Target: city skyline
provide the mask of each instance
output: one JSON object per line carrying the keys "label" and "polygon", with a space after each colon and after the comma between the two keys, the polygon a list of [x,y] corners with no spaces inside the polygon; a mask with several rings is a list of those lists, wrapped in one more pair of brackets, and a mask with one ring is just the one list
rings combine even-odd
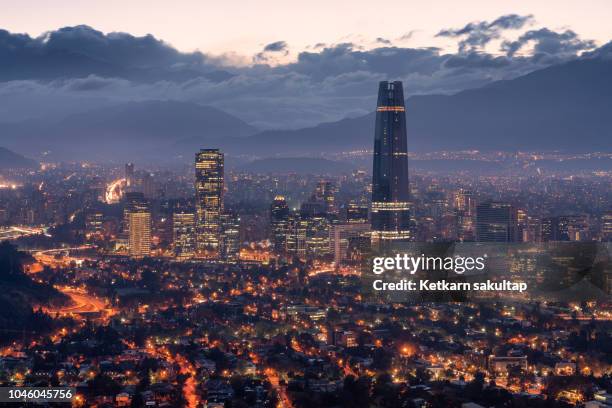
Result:
{"label": "city skyline", "polygon": [[[0,243],[0,285],[10,290],[0,300],[10,306],[0,310],[0,384],[74,387],[73,405],[81,407],[104,403],[118,407],[160,405],[194,408],[234,405],[285,408],[429,406],[439,408],[464,404],[554,404],[565,407],[610,400],[609,325],[612,320],[607,301],[612,290],[607,249],[612,239],[612,194],[608,172],[542,172],[538,167],[525,176],[525,160],[568,159],[560,154],[442,152],[440,157],[509,161],[519,174],[412,170],[408,179],[409,143],[401,81],[382,81],[379,89],[371,151],[363,152],[372,175],[355,163],[350,171],[333,175],[321,170],[312,172],[227,170],[225,151],[207,145],[194,152],[188,166],[164,168],[157,163],[146,165],[79,162],[49,162],[33,167],[12,167],[3,171],[0,180],[0,235],[11,241]],[[437,250],[486,248],[487,280],[478,291],[453,292],[448,281],[427,282],[431,290],[417,293],[427,302],[403,302],[389,294],[372,298],[368,288],[371,261],[379,237]],[[512,293],[511,285],[531,290]]]}
{"label": "city skyline", "polygon": [[224,4],[187,0],[183,2],[26,0],[5,5],[0,23],[0,402],[47,403],[50,396],[76,408],[477,408],[603,408],[612,406],[612,136],[612,29],[608,22],[612,9],[608,1],[466,1],[314,2],[240,1]]}

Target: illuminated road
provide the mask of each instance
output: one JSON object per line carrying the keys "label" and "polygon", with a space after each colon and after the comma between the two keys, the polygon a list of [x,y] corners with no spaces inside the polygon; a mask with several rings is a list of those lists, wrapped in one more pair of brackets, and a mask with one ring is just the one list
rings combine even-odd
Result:
{"label": "illuminated road", "polygon": [[[188,376],[182,389],[184,398],[187,403],[187,408],[196,408],[199,406],[200,400],[197,390],[198,384],[195,378],[196,374],[196,371],[194,367],[187,358],[179,354],[174,355],[164,346],[157,348],[149,342],[146,347],[146,352],[152,357],[159,358],[176,363],[179,367],[179,373]],[[131,348],[135,348],[135,345],[125,342],[126,345]]]}
{"label": "illuminated road", "polygon": [[0,241],[17,239],[26,236],[44,234],[46,234],[46,228],[23,227],[19,226],[12,226],[10,227],[4,227],[0,228]]}
{"label": "illuminated road", "polygon": [[[94,247],[91,245],[82,245],[82,246],[67,248],[58,248],[39,251],[35,251],[31,254],[36,260],[39,263],[45,266],[54,267],[67,267],[73,262],[77,264],[89,258],[83,257],[79,258],[63,255],[60,257],[56,257],[57,254],[67,253],[68,252],[77,250],[90,249]],[[34,269],[31,271],[39,271],[39,269]]]}
{"label": "illuminated road", "polygon": [[82,314],[101,313],[103,317],[107,317],[113,314],[113,311],[107,307],[106,301],[87,293],[85,290],[65,286],[56,286],[57,289],[64,294],[70,297],[73,303],[68,306],[57,308],[47,308],[46,313],[55,314],[76,316]]}
{"label": "illuminated road", "polygon": [[197,408],[199,403],[199,398],[197,392],[197,383],[195,379],[196,372],[194,368],[190,362],[184,357],[178,354],[175,359],[180,368],[180,373],[189,376],[185,381],[183,388],[183,395],[186,401],[189,408]]}
{"label": "illuminated road", "polygon": [[277,392],[279,400],[278,405],[279,408],[294,408],[291,401],[287,394],[285,387],[280,385],[280,379],[278,374],[275,369],[271,368],[267,368],[265,371],[268,380],[272,386]]}

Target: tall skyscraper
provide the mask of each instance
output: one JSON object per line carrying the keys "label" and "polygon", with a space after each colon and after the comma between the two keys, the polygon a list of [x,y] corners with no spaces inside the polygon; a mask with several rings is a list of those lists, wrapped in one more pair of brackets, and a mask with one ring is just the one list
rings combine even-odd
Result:
{"label": "tall skyscraper", "polygon": [[347,206],[346,211],[346,219],[347,223],[368,223],[368,208],[367,204],[362,204],[354,202],[350,202]]}
{"label": "tall skyscraper", "polygon": [[542,242],[557,241],[585,241],[589,236],[589,223],[586,216],[582,215],[570,215],[566,216],[547,217],[542,220],[541,229],[541,238]]}
{"label": "tall skyscraper", "polygon": [[461,189],[454,194],[454,207],[457,218],[457,238],[461,241],[474,241],[474,235],[475,201],[472,191]]}
{"label": "tall skyscraper", "polygon": [[196,243],[196,239],[195,228],[196,230],[195,213],[173,213],[173,238],[175,254],[178,259],[187,259],[192,257],[195,255]]}
{"label": "tall skyscraper", "polygon": [[128,252],[131,257],[140,258],[150,255],[151,247],[151,212],[148,203],[144,198],[142,193],[127,193],[126,198],[125,216],[128,230]]}
{"label": "tall skyscraper", "polygon": [[601,237],[602,241],[608,242],[612,241],[612,211],[609,211],[602,215],[601,222]]}
{"label": "tall skyscraper", "polygon": [[278,195],[274,198],[270,211],[271,237],[273,246],[276,253],[284,253],[287,249],[287,237],[289,230],[289,219],[290,211],[284,196]]}
{"label": "tall skyscraper", "polygon": [[382,81],[379,85],[375,130],[371,215],[372,235],[373,246],[379,248],[386,242],[397,240],[410,240],[409,188],[406,122],[402,83],[398,81],[392,82]]}
{"label": "tall skyscraper", "polygon": [[335,195],[337,190],[333,183],[325,180],[319,181],[313,194],[313,198],[324,203],[326,215],[331,216],[337,214],[338,210],[335,200]]}
{"label": "tall skyscraper", "polygon": [[222,214],[220,217],[220,241],[219,246],[221,259],[225,261],[234,261],[239,258],[240,246],[240,218],[234,214]]}
{"label": "tall skyscraper", "polygon": [[496,202],[490,201],[478,205],[476,209],[476,239],[480,242],[518,242],[518,237],[517,210],[510,203]]}
{"label": "tall skyscraper", "polygon": [[348,253],[349,243],[351,239],[363,236],[370,233],[370,224],[366,222],[360,223],[351,222],[353,223],[338,224],[334,224],[331,226],[329,236],[330,250],[334,255],[334,261],[336,266],[339,266],[344,260],[348,258]]}
{"label": "tall skyscraper", "polygon": [[126,163],[125,166],[125,172],[126,186],[129,187],[133,186],[134,182],[134,164],[132,163]]}
{"label": "tall skyscraper", "polygon": [[196,154],[195,161],[195,169],[196,173],[195,180],[196,204],[196,241],[198,250],[219,250],[220,218],[223,211],[224,171],[224,155],[217,149],[202,149]]}
{"label": "tall skyscraper", "polygon": [[286,249],[287,253],[297,256],[301,258],[305,258],[307,253],[307,247],[308,219],[302,219],[298,213],[290,213],[288,221],[288,230],[286,238]]}

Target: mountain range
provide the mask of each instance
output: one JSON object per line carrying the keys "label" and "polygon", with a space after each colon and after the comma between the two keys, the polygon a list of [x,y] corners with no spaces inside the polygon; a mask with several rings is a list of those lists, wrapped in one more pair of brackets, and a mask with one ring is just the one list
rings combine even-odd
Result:
{"label": "mountain range", "polygon": [[[612,116],[609,112],[612,105],[612,61],[604,58],[585,58],[534,72],[512,80],[495,82],[485,87],[463,91],[453,95],[427,95],[410,97],[406,101],[407,126],[409,150],[420,151],[474,149],[483,150],[523,150],[612,151]],[[252,146],[252,151],[261,153],[270,146],[274,151],[286,153],[332,151],[371,148],[373,141],[375,114],[320,125],[300,130],[263,132],[250,139],[258,142]]]}
{"label": "mountain range", "polygon": [[37,167],[38,164],[34,161],[14,152],[0,146],[0,170],[9,168],[13,169],[18,168],[25,168],[25,169]]}
{"label": "mountain range", "polygon": [[[573,61],[539,70],[512,80],[495,82],[480,88],[463,91],[453,95],[422,95],[409,97],[406,102],[409,151],[421,151],[477,149],[482,150],[519,150],[612,151],[612,116],[608,113],[612,102],[612,60],[604,57],[584,57]],[[252,155],[261,157],[303,155],[371,148],[374,134],[374,113],[297,130],[258,130],[236,117],[213,107],[174,101],[144,101],[112,106],[66,117],[54,122],[32,121],[0,125],[0,145],[34,157],[48,150],[57,158],[110,159],[124,160],[136,156],[143,159],[189,157],[200,147],[219,147],[233,155]],[[372,83],[372,110],[374,110],[376,84]]]}

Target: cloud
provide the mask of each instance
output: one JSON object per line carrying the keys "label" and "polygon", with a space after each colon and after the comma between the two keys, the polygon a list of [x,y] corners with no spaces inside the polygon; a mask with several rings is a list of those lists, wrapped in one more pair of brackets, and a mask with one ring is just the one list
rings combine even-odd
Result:
{"label": "cloud", "polygon": [[[459,29],[442,30],[439,34],[465,43],[456,54],[436,48],[412,48],[395,45],[383,37],[369,49],[354,42],[320,43],[294,55],[284,40],[267,44],[252,58],[251,65],[235,63],[236,57],[213,57],[204,53],[182,53],[152,36],[137,37],[124,33],[105,34],[86,26],[68,27],[35,38],[0,30],[0,121],[14,121],[46,115],[56,119],[80,111],[129,101],[158,100],[189,101],[220,108],[260,128],[297,128],[373,111],[377,81],[391,79],[404,81],[406,95],[451,93],[488,84],[495,80],[510,79],[561,61],[573,59],[593,45],[592,41],[581,39],[571,31],[556,32],[546,28],[521,32],[513,42],[502,37],[505,29],[521,29],[532,22],[532,16],[505,15],[490,22],[473,22]],[[502,40],[502,55],[486,53],[481,47],[494,37]],[[612,48],[604,46],[601,52],[612,56]]]}
{"label": "cloud", "polygon": [[184,78],[188,76],[203,75],[210,71],[218,69],[218,62],[200,52],[182,53],[150,35],[137,37],[130,34],[117,32],[106,34],[84,25],[65,27],[33,38],[25,34],[12,34],[5,30],[0,30],[0,58],[3,62],[0,66],[0,80],[27,79],[49,79],[61,77],[83,77],[91,74],[108,77],[117,76],[142,81],[152,81],[169,77]]}
{"label": "cloud", "polygon": [[286,42],[284,41],[278,41],[271,43],[267,44],[264,48],[264,52],[286,52],[288,47]]}
{"label": "cloud", "polygon": [[253,63],[258,64],[267,64],[279,62],[279,57],[286,57],[289,53],[288,44],[284,41],[277,41],[265,45],[262,51],[256,54],[253,58]]}
{"label": "cloud", "polygon": [[404,34],[397,39],[400,41],[406,41],[412,38],[414,35],[418,30],[412,30]]}
{"label": "cloud", "polygon": [[511,57],[531,42],[534,42],[533,53],[537,55],[542,54],[557,56],[573,56],[582,51],[594,49],[596,44],[591,40],[582,40],[576,33],[571,30],[567,30],[560,33],[552,31],[547,28],[541,28],[541,29],[529,31],[523,34],[515,41],[505,41],[502,45],[502,49],[506,51],[507,55]]}
{"label": "cloud", "polygon": [[520,29],[527,24],[534,22],[533,15],[527,15],[523,16],[515,14],[507,14],[499,17],[491,22],[485,21],[473,22],[469,23],[462,28],[454,29],[444,29],[438,32],[436,36],[439,37],[462,38],[459,44],[459,52],[475,51],[481,49],[491,41],[500,37],[503,31]]}

